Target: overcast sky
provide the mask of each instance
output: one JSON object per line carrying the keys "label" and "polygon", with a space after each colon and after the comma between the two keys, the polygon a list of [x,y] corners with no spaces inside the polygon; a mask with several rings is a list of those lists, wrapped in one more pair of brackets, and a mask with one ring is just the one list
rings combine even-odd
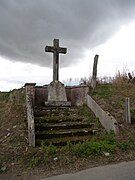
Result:
{"label": "overcast sky", "polygon": [[93,59],[95,54],[99,54],[99,69],[100,75],[112,75],[118,69],[124,68],[120,66],[126,66],[133,71],[135,64],[133,58],[135,58],[133,46],[135,47],[135,37],[133,37],[135,26],[135,0],[37,0],[0,0],[0,78],[0,90],[9,90],[13,88],[21,86],[26,82],[47,83],[52,80],[52,55],[51,53],[45,53],[44,50],[46,45],[52,45],[54,37],[60,39],[60,46],[67,47],[68,51],[66,55],[60,55],[60,64],[61,68],[60,73],[61,80],[65,80],[68,78],[77,78],[89,75],[92,69]]}

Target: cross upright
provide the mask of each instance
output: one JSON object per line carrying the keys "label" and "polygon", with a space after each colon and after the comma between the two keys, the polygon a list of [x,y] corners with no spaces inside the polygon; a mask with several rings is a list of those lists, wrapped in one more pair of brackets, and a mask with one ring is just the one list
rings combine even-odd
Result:
{"label": "cross upright", "polygon": [[67,48],[65,48],[59,47],[59,39],[54,39],[53,42],[53,46],[46,46],[45,48],[45,52],[52,52],[53,54],[53,81],[58,81],[59,79],[59,53],[61,53],[66,54],[67,52]]}

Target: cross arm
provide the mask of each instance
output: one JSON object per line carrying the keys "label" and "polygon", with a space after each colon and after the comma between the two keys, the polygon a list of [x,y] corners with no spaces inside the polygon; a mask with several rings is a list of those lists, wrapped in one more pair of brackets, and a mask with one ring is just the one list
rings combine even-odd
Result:
{"label": "cross arm", "polygon": [[45,52],[52,52],[53,53],[54,52],[54,48],[51,46],[46,46],[45,48]]}
{"label": "cross arm", "polygon": [[66,54],[67,52],[67,48],[63,48],[59,47],[58,52],[61,53]]}

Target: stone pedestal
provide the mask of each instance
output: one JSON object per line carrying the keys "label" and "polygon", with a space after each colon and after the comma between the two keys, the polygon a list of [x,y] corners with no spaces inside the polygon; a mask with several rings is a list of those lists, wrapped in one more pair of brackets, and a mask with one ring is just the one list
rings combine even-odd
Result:
{"label": "stone pedestal", "polygon": [[63,84],[59,81],[53,81],[53,83],[52,81],[48,87],[48,100],[49,101],[45,102],[45,106],[71,106],[71,102],[68,102],[67,99],[66,93],[65,89],[64,84]]}

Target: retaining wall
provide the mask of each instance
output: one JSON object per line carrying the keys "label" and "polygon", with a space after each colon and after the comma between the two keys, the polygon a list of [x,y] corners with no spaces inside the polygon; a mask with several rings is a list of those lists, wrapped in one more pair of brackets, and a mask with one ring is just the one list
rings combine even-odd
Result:
{"label": "retaining wall", "polygon": [[119,132],[118,123],[114,117],[110,115],[110,113],[103,110],[88,94],[87,96],[87,106],[94,112],[95,116],[99,118],[99,120],[103,126],[107,131],[113,130],[115,134],[118,134]]}

